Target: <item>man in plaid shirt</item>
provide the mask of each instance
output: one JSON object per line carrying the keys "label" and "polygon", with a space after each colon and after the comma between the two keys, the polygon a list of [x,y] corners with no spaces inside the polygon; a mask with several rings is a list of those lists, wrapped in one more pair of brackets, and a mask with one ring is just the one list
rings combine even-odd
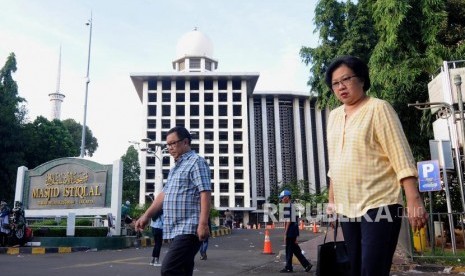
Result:
{"label": "man in plaid shirt", "polygon": [[211,197],[210,170],[206,161],[191,149],[191,135],[186,128],[178,126],[168,130],[166,141],[169,153],[175,160],[175,165],[171,170],[163,190],[156,198],[152,204],[136,223],[136,230],[141,230],[147,225],[151,217],[155,215],[163,209],[164,218],[163,225],[163,238],[171,240],[169,251],[163,259],[161,271],[161,275],[193,275],[194,259],[200,247],[201,241],[205,240],[210,234],[208,224]]}

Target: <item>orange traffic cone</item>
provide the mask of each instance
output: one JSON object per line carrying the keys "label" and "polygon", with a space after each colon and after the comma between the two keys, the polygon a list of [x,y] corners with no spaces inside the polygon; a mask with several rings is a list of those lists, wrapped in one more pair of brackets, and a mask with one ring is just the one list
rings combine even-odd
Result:
{"label": "orange traffic cone", "polygon": [[265,236],[264,247],[263,254],[273,254],[272,249],[272,247],[270,239],[268,230],[265,230]]}
{"label": "orange traffic cone", "polygon": [[313,233],[318,233],[318,229],[315,221],[313,224]]}

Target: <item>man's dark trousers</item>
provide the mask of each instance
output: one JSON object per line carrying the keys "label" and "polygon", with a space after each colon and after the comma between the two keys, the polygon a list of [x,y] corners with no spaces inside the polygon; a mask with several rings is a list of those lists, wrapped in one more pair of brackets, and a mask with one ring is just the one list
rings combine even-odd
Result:
{"label": "man's dark trousers", "polygon": [[179,276],[183,275],[188,276],[192,276],[194,267],[194,259],[200,247],[201,243],[196,235],[190,234],[176,236],[170,243],[169,250],[163,260],[161,270],[161,275],[166,276]]}

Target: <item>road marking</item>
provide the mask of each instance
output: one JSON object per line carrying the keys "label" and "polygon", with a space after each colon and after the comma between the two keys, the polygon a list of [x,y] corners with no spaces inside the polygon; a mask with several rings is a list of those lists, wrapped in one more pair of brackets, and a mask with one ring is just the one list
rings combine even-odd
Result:
{"label": "road marking", "polygon": [[89,267],[98,266],[102,265],[115,263],[132,264],[143,265],[147,265],[147,263],[143,262],[135,262],[133,261],[144,259],[148,259],[145,257],[137,257],[133,258],[129,258],[125,259],[115,260],[100,262],[93,263],[79,264],[74,265],[70,266],[58,267],[54,269],[58,269],[75,268],[85,267]]}

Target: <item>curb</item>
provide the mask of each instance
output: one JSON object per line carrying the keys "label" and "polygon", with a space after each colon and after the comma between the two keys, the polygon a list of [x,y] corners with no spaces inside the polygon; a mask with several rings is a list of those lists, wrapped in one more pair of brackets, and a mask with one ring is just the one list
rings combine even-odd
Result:
{"label": "curb", "polygon": [[70,253],[74,252],[87,251],[91,249],[89,247],[85,247],[79,246],[81,247],[0,247],[0,254],[14,255],[25,254],[37,254],[58,253]]}
{"label": "curb", "polygon": [[[0,247],[0,254],[14,255],[25,254],[33,254],[40,255],[38,254],[58,253],[62,254],[65,253],[69,253],[85,251],[97,251],[97,249],[85,246],[67,247],[31,247]],[[211,232],[211,237],[214,238],[231,234],[231,229],[219,229]],[[144,237],[140,239],[140,247],[149,247],[154,245],[154,239],[149,237]],[[168,243],[165,239],[163,243]]]}

